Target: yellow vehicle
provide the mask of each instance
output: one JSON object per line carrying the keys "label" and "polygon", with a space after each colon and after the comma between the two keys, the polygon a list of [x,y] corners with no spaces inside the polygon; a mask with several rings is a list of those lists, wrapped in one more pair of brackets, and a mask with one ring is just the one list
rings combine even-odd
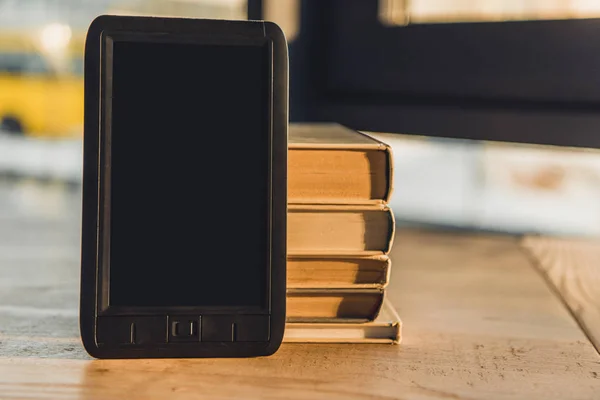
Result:
{"label": "yellow vehicle", "polygon": [[81,136],[83,128],[83,38],[72,37],[69,27],[54,24],[40,30],[40,34],[32,35],[27,32],[22,33],[12,32],[0,32],[0,131],[33,136],[54,137],[68,137]]}

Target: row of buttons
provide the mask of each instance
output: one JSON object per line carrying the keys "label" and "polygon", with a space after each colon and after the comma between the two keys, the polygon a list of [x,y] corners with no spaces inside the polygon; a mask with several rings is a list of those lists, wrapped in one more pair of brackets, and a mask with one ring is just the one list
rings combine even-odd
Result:
{"label": "row of buttons", "polygon": [[261,342],[269,340],[269,315],[208,315],[202,316],[178,315],[174,316],[101,316],[97,318],[97,330],[96,335],[98,343],[111,345],[126,344],[146,345],[150,344],[208,342]]}

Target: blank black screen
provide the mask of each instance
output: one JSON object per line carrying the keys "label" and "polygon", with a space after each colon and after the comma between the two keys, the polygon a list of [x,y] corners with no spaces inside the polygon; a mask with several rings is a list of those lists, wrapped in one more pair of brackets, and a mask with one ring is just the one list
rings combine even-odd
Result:
{"label": "blank black screen", "polygon": [[266,46],[212,45],[115,41],[113,46],[111,119],[110,150],[110,306],[264,306],[266,302],[269,141],[268,128],[269,57]]}

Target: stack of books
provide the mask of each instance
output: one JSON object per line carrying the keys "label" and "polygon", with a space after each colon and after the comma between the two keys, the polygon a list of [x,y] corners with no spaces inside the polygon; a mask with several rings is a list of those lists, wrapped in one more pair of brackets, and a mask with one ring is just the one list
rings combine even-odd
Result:
{"label": "stack of books", "polygon": [[391,263],[388,257],[393,239],[395,227],[394,217],[388,203],[392,190],[392,158],[390,146],[370,136],[337,124],[326,123],[322,124],[291,124],[289,131],[288,174],[288,205],[287,322],[284,340],[288,342],[395,343],[400,340],[400,321],[393,307],[385,298],[385,289],[389,280]]}

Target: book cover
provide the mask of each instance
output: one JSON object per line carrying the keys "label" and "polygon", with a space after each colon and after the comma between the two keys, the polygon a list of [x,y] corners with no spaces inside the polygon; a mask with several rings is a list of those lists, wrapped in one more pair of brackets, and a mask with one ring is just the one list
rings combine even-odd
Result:
{"label": "book cover", "polygon": [[288,204],[288,255],[350,255],[363,256],[388,254],[391,248],[395,230],[395,222],[392,210],[386,204],[372,205],[306,205]]}
{"label": "book cover", "polygon": [[387,255],[359,256],[333,256],[329,255],[317,256],[306,255],[308,256],[289,256],[287,262],[287,288],[294,288],[377,288],[381,289],[387,286],[390,276],[391,260]]}
{"label": "book cover", "polygon": [[311,321],[334,322],[338,323],[347,321],[360,322],[365,322],[374,320],[380,312],[384,297],[384,289],[352,289],[316,288],[307,288],[303,289],[287,289],[287,296],[286,316],[288,322],[300,322]]}
{"label": "book cover", "polygon": [[292,123],[289,128],[288,155],[288,202],[298,204],[370,204],[385,203],[389,201],[392,191],[393,158],[390,146],[364,133],[356,131],[335,123]]}
{"label": "book cover", "polygon": [[395,309],[392,303],[386,298],[383,303],[381,311],[379,315],[374,321],[361,323],[354,322],[336,323],[325,323],[316,321],[310,322],[287,322],[284,337],[284,343],[361,343],[384,344],[396,344],[401,342],[402,332],[402,322]]}

